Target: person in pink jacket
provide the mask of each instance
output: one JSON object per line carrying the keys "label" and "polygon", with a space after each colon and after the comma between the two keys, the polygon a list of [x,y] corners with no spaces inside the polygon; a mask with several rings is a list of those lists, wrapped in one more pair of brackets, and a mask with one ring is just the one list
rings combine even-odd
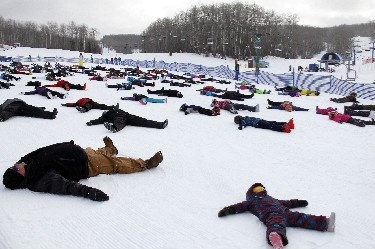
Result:
{"label": "person in pink jacket", "polygon": [[319,108],[317,105],[316,108],[316,114],[327,115],[328,115],[328,113],[332,111],[336,111],[338,109],[336,108],[331,107],[325,108]]}
{"label": "person in pink jacket", "polygon": [[328,114],[330,120],[332,120],[339,123],[349,123],[360,127],[364,127],[367,125],[375,125],[375,122],[373,118],[371,121],[366,121],[354,118],[349,115],[343,114],[336,111],[330,111]]}

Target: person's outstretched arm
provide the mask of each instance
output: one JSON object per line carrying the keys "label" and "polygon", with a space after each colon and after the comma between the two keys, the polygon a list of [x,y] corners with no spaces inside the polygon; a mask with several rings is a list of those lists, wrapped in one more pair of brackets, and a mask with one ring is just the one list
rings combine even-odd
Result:
{"label": "person's outstretched arm", "polygon": [[250,206],[248,201],[244,201],[244,202],[239,203],[225,207],[221,210],[219,211],[218,216],[219,217],[221,217],[234,214],[241,213],[248,211],[249,211],[251,206]]}
{"label": "person's outstretched arm", "polygon": [[96,119],[92,120],[91,120],[85,124],[89,125],[87,126],[95,125],[104,124],[104,122],[106,122],[105,118],[102,116]]}
{"label": "person's outstretched arm", "polygon": [[63,177],[55,171],[49,171],[32,187],[29,189],[36,192],[42,192],[61,195],[69,195],[82,197],[87,198],[94,201],[105,201],[109,200],[109,196],[102,191],[79,183],[78,182],[70,181]]}
{"label": "person's outstretched arm", "polygon": [[305,207],[309,204],[308,203],[306,200],[292,199],[290,200],[279,200],[280,203],[284,206],[288,208],[292,208]]}

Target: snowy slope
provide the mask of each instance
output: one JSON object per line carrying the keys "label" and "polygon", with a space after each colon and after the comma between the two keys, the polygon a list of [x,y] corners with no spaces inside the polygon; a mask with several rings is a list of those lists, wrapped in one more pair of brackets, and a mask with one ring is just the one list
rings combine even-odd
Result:
{"label": "snowy slope", "polygon": [[[294,117],[296,129],[289,134],[248,127],[240,132],[233,121],[234,115],[224,111],[218,117],[209,117],[197,114],[185,115],[178,110],[182,103],[210,106],[211,97],[201,96],[196,91],[201,85],[183,88],[169,87],[183,91],[184,99],[168,98],[168,104],[149,104],[144,106],[136,102],[119,100],[123,96],[131,96],[133,92],[146,93],[148,87],[127,91],[108,89],[103,82],[89,81],[87,76],[78,74],[66,79],[74,83],[88,83],[87,91],[70,90],[67,100],[54,99],[49,100],[41,96],[24,96],[17,93],[32,89],[24,85],[33,77],[43,81],[43,73],[30,76],[22,76],[22,80],[9,90],[0,89],[0,102],[16,97],[36,106],[45,106],[49,111],[56,107],[59,112],[56,120],[47,120],[16,117],[0,124],[1,149],[0,154],[0,171],[3,172],[23,155],[42,146],[72,139],[83,147],[103,147],[103,136],[111,136],[121,155],[146,159],[161,149],[165,159],[158,168],[141,173],[126,175],[104,175],[80,181],[84,184],[101,189],[110,196],[109,202],[99,203],[76,197],[51,195],[23,190],[12,191],[0,186],[0,249],[53,249],[78,248],[82,249],[149,248],[177,249],[200,248],[254,248],[261,249],[271,248],[266,242],[264,225],[249,213],[239,214],[222,218],[217,217],[218,211],[225,206],[243,201],[248,187],[255,182],[262,182],[267,188],[269,194],[280,199],[304,198],[310,202],[308,206],[297,211],[319,215],[329,215],[331,211],[337,211],[336,233],[324,233],[288,227],[289,249],[314,248],[371,249],[375,247],[375,214],[373,210],[375,199],[374,167],[375,125],[361,128],[348,124],[340,124],[330,121],[327,117],[315,114],[315,106],[327,107],[332,105],[342,112],[344,104],[336,104],[328,100],[333,95],[323,94],[318,97],[306,97],[294,98],[277,95],[274,91],[269,95],[257,95],[243,103],[250,105],[260,104],[262,110],[258,113],[240,112],[244,115],[252,115],[269,120],[286,121]],[[169,118],[169,126],[163,130],[129,127],[113,135],[101,125],[88,127],[86,121],[101,116],[101,111],[95,110],[82,114],[72,108],[61,107],[60,103],[73,102],[82,97],[90,97],[99,102],[110,104],[120,103],[120,107],[128,112],[159,121]],[[214,66],[231,62],[188,54],[132,54],[123,57],[153,60],[177,61]],[[0,55],[26,56],[47,53],[52,56],[78,57],[78,52],[23,48],[4,51]],[[292,100],[296,106],[311,108],[309,112],[288,112],[266,109],[267,98],[274,100]],[[287,69],[291,61],[275,60],[271,64],[276,67]],[[214,85],[219,88],[234,89],[234,85]],[[375,104],[368,100],[359,100],[364,104]],[[122,80],[109,80],[114,84]],[[154,89],[161,89],[161,82]],[[374,76],[374,70],[366,73]],[[259,87],[273,90],[270,86]]]}

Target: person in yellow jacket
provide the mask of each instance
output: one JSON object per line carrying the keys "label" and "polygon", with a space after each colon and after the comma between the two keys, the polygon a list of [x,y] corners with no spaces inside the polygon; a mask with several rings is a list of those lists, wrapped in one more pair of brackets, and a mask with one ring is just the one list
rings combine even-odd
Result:
{"label": "person in yellow jacket", "polygon": [[82,67],[83,67],[84,61],[83,55],[84,54],[80,53],[79,58],[79,66]]}
{"label": "person in yellow jacket", "polygon": [[320,92],[306,89],[303,89],[299,92],[301,92],[301,95],[310,96],[319,96]]}

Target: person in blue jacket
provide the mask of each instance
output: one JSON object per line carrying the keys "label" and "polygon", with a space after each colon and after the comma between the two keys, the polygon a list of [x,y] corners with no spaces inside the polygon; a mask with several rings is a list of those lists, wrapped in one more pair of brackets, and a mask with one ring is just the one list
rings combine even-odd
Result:
{"label": "person in blue jacket", "polygon": [[317,216],[298,212],[290,211],[291,208],[306,207],[309,203],[305,200],[292,199],[290,200],[279,200],[267,194],[265,187],[260,183],[254,183],[248,190],[246,194],[246,201],[245,201],[226,207],[219,211],[218,218],[232,214],[242,213],[248,211],[258,217],[260,221],[264,223],[267,227],[266,238],[269,244],[273,246],[276,249],[281,249],[289,243],[286,235],[286,227],[299,227],[312,230],[334,232],[335,228],[335,214],[333,211],[329,218],[322,216]]}

